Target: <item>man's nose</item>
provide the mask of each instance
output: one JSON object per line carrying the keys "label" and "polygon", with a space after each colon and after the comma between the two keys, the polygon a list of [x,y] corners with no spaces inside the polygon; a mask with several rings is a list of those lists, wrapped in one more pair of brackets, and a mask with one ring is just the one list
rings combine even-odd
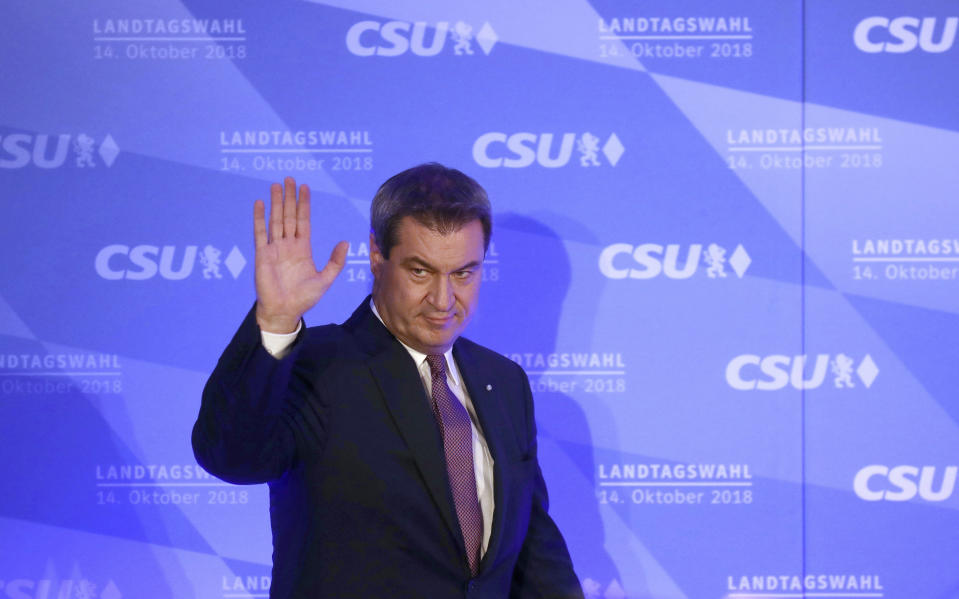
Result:
{"label": "man's nose", "polygon": [[428,299],[431,305],[437,309],[446,312],[450,310],[454,304],[454,296],[452,286],[448,276],[438,274],[435,278],[431,287]]}

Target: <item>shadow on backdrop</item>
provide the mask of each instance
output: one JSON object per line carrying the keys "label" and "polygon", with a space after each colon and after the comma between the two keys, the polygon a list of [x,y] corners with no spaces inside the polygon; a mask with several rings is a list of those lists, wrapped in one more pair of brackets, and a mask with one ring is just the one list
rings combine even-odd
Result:
{"label": "shadow on backdrop", "polygon": [[[557,337],[564,310],[581,324],[592,319],[596,306],[564,306],[571,279],[571,264],[563,241],[555,231],[542,222],[524,215],[505,213],[495,215],[493,240],[485,266],[485,275],[478,312],[467,336],[503,354],[517,359],[516,354],[549,354],[557,351]],[[554,386],[547,385],[546,375],[530,374],[534,395],[539,444],[539,459],[549,491],[550,513],[557,522],[568,544],[576,571],[589,597],[601,596],[611,587],[620,589],[621,579],[614,563],[604,548],[605,536],[596,496],[593,442],[585,414],[577,401]],[[589,348],[591,339],[576,339],[577,348]],[[587,325],[576,330],[591,330]]]}

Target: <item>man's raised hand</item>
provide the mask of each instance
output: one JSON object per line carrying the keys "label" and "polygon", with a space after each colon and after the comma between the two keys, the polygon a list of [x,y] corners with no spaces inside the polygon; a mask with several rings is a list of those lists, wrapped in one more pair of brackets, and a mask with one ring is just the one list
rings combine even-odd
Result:
{"label": "man's raised hand", "polygon": [[289,333],[295,331],[301,316],[318,302],[345,265],[348,243],[341,240],[332,251],[329,261],[322,270],[318,271],[313,260],[310,239],[310,193],[308,185],[301,185],[297,199],[295,179],[286,177],[282,186],[277,183],[271,184],[271,203],[268,231],[265,215],[265,206],[263,200],[256,200],[254,208],[255,264],[255,279],[257,298],[256,318],[261,330],[276,333]]}

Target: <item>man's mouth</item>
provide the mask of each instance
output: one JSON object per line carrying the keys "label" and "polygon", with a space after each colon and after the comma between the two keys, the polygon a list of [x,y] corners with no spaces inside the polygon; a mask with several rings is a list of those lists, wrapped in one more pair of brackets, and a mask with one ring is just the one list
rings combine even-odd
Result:
{"label": "man's mouth", "polygon": [[431,324],[438,326],[444,326],[450,323],[454,319],[455,313],[449,313],[451,314],[441,315],[437,316],[437,315],[430,316],[424,315],[424,318]]}

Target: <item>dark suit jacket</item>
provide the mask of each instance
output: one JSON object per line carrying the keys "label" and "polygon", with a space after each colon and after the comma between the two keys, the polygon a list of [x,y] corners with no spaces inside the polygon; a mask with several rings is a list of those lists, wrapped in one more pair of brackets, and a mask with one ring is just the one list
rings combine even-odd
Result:
{"label": "dark suit jacket", "polygon": [[484,598],[583,597],[562,537],[547,511],[547,494],[538,463],[531,391],[524,371],[510,360],[460,337],[452,351],[473,403],[494,462],[494,512],[490,542],[476,578],[471,578],[448,483],[442,442],[423,386],[411,356],[373,314],[366,299],[345,324],[304,329],[289,355],[277,361],[263,349],[252,310],[220,359],[205,388],[192,439],[196,459],[206,470],[228,482],[245,484],[269,482],[274,552],[271,598]]}

